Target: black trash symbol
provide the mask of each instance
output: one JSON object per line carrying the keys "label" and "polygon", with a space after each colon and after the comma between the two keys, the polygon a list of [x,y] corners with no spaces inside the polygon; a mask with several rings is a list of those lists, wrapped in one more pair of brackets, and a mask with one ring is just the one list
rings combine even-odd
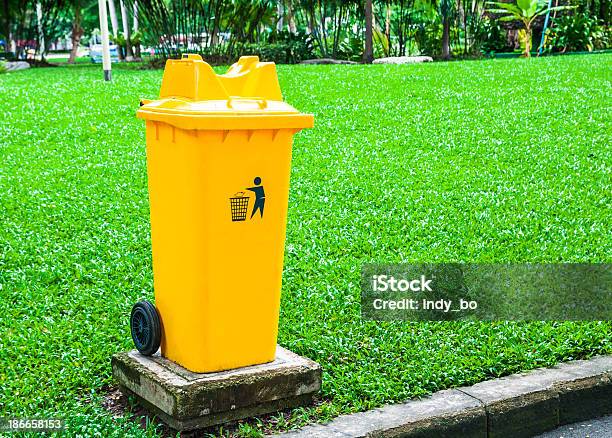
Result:
{"label": "black trash symbol", "polygon": [[234,197],[230,197],[230,201],[231,213],[232,221],[245,221],[247,214],[249,201],[250,197],[245,196],[245,192],[237,192]]}
{"label": "black trash symbol", "polygon": [[[232,221],[246,221],[249,202],[250,197],[242,191],[236,193],[233,197],[230,197],[230,204]],[[253,192],[255,196],[253,208],[250,218],[252,219],[254,215],[258,212],[260,213],[260,217],[263,218],[265,201],[265,192],[262,183],[261,177],[256,177],[253,181],[256,186],[246,188],[246,190]]]}
{"label": "black trash symbol", "polygon": [[261,183],[262,181],[260,177],[255,177],[254,182],[255,186],[253,187],[247,188],[247,190],[252,191],[255,195],[255,201],[251,215],[251,219],[258,210],[260,213],[260,217],[263,218],[265,201],[265,192],[263,186]]}

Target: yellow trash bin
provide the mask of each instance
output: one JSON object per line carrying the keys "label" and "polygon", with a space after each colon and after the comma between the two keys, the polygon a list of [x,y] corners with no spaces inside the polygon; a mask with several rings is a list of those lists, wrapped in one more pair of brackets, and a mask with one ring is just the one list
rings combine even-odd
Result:
{"label": "yellow trash bin", "polygon": [[[301,113],[283,101],[274,64],[261,62],[254,56],[243,57],[224,74],[219,75],[198,55],[184,55],[182,60],[167,60],[158,101],[143,101],[136,115],[146,121],[146,135],[155,300],[161,326],[161,352],[163,356],[195,372],[212,372],[268,362],[274,360],[276,347],[287,211],[292,139],[296,131],[313,126],[313,115]],[[141,315],[140,320],[132,321],[132,332],[149,333]]]}

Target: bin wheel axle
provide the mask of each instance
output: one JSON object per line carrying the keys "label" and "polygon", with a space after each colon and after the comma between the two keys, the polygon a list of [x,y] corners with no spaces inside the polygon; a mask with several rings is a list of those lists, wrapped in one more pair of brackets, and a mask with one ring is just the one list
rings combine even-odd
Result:
{"label": "bin wheel axle", "polygon": [[159,349],[161,341],[161,324],[159,316],[155,307],[151,302],[144,300],[134,304],[131,312],[130,325],[132,338],[137,349],[141,354],[149,356],[153,354]]}

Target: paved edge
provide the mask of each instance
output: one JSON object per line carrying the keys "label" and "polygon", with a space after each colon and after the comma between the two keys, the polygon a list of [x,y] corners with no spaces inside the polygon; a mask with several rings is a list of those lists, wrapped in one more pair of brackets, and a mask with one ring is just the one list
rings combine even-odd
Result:
{"label": "paved edge", "polygon": [[441,391],[424,398],[355,414],[343,415],[326,424],[306,426],[302,429],[277,435],[286,438],[328,438],[392,437],[415,438],[440,437],[495,438],[499,437],[528,438],[563,425],[612,414],[612,356],[598,356],[588,360],[581,360],[563,363],[551,368],[544,368],[479,383],[473,386]]}

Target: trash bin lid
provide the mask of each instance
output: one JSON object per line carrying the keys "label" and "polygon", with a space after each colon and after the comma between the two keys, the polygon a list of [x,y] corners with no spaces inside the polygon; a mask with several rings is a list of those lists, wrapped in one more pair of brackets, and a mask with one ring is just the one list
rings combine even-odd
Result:
{"label": "trash bin lid", "polygon": [[242,57],[224,75],[217,75],[207,63],[198,55],[185,55],[181,60],[167,60],[160,92],[160,100],[142,101],[136,117],[148,120],[163,122],[186,130],[289,129],[300,129],[313,127],[314,121],[312,114],[303,114],[283,101],[274,63],[260,62],[257,56]]}
{"label": "trash bin lid", "polygon": [[303,114],[284,102],[280,101],[272,101],[261,98],[231,97],[223,100],[192,101],[179,98],[173,98],[163,99],[144,104],[137,113],[138,117],[143,119],[164,122],[182,129],[219,130],[246,129],[277,129],[290,128],[299,129],[312,127],[314,122],[312,114]]}

